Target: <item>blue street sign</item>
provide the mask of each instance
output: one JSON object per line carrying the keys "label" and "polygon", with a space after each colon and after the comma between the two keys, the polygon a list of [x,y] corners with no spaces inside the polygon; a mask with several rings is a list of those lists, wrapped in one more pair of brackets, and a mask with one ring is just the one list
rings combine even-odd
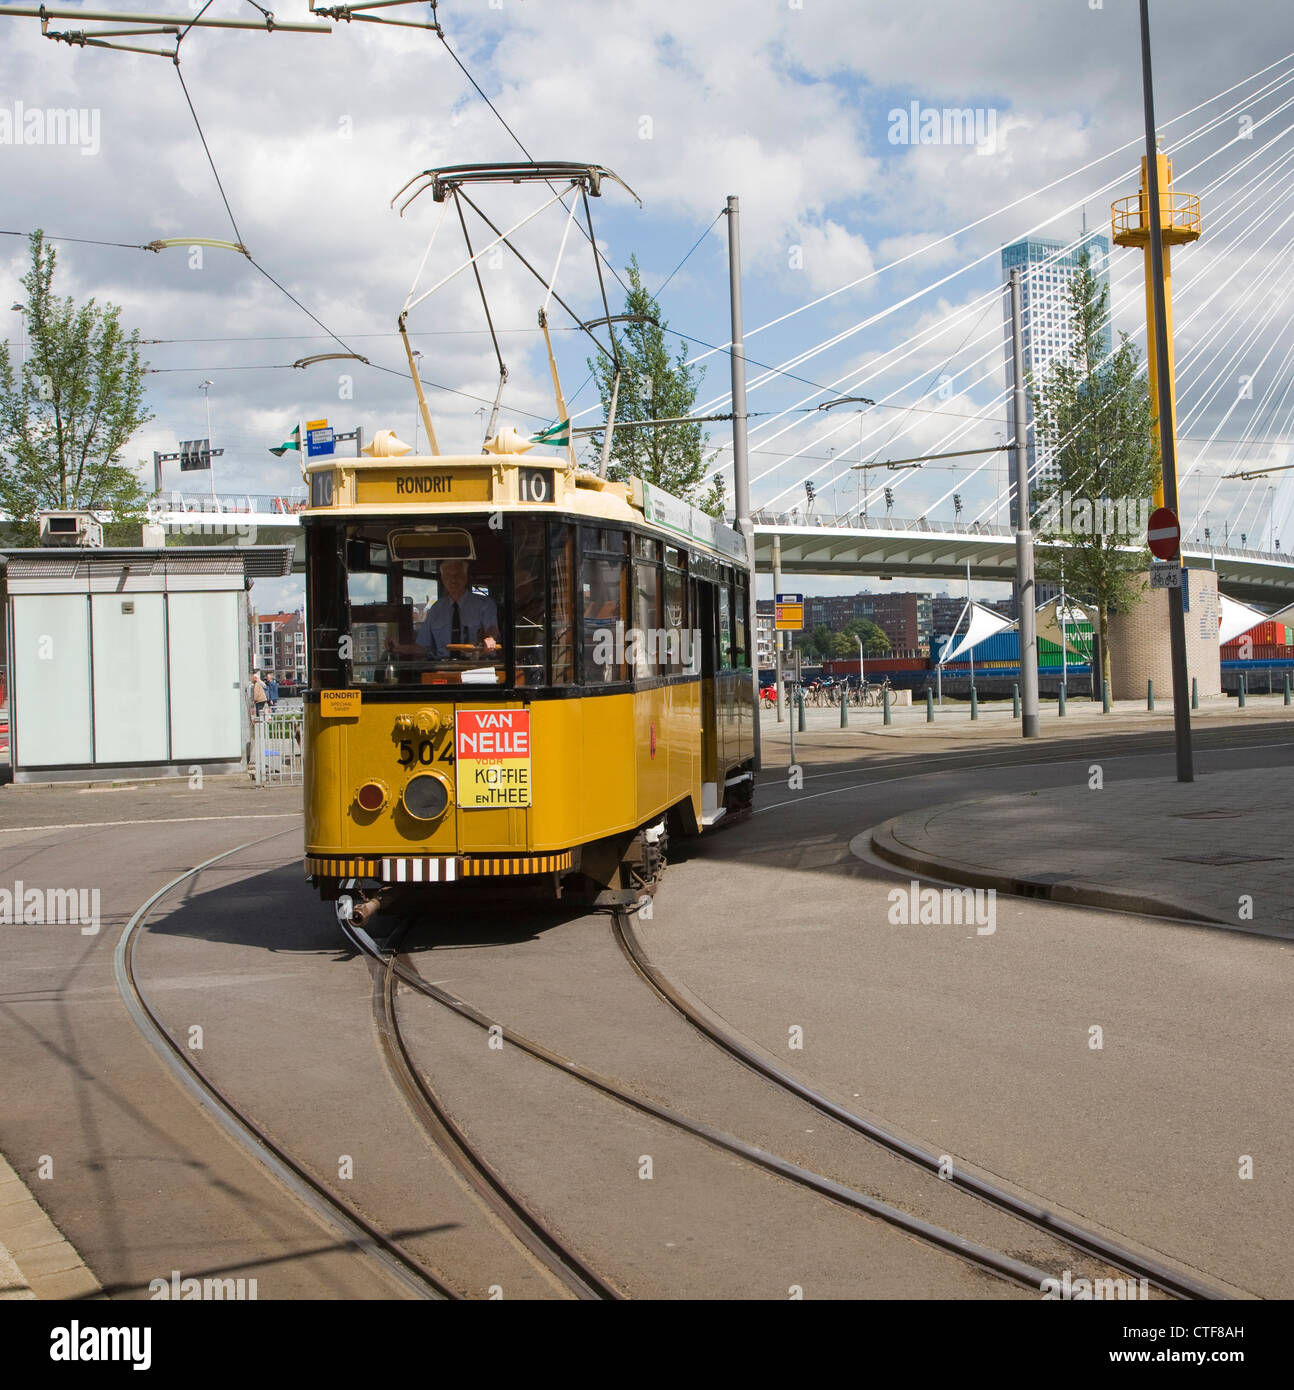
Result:
{"label": "blue street sign", "polygon": [[332,456],[335,450],[334,437],[334,431],[322,421],[307,423],[307,457]]}

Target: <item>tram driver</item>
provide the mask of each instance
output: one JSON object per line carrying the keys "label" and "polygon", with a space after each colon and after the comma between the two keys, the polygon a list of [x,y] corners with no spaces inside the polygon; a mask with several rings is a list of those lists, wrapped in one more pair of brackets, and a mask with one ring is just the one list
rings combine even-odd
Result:
{"label": "tram driver", "polygon": [[469,569],[464,559],[445,559],[440,565],[441,595],[427,610],[411,644],[391,643],[391,649],[399,655],[420,656],[442,659],[457,656],[467,647],[479,648],[489,655],[498,651],[501,639],[496,604],[487,596],[472,592],[468,587]]}

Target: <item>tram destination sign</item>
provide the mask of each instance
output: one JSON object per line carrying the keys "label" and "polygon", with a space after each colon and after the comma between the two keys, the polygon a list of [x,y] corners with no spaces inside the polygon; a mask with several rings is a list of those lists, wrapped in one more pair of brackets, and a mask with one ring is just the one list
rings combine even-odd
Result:
{"label": "tram destination sign", "polygon": [[455,755],[457,804],[463,810],[529,807],[531,803],[531,768],[530,711],[519,709],[459,710],[455,716]]}

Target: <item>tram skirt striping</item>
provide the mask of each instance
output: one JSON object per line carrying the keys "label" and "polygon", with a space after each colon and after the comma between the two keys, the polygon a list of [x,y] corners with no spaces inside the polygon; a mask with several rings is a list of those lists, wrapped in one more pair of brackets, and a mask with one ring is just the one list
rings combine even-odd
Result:
{"label": "tram skirt striping", "polygon": [[342,879],[370,878],[396,884],[426,884],[449,883],[465,877],[514,876],[566,871],[573,866],[573,850],[542,855],[515,856],[384,857],[380,859],[360,859],[312,856],[306,859],[306,875]]}

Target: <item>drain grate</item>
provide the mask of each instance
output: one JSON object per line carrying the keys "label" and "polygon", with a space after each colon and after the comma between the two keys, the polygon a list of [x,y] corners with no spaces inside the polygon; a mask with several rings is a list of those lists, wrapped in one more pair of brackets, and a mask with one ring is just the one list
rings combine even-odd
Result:
{"label": "drain grate", "polygon": [[1223,852],[1217,852],[1212,854],[1175,856],[1165,856],[1169,862],[1181,862],[1215,867],[1264,862],[1276,862],[1282,860],[1285,856],[1266,856],[1246,855]]}
{"label": "drain grate", "polygon": [[1209,820],[1240,817],[1246,814],[1244,811],[1216,809],[1186,813],[1174,813],[1174,818],[1198,820]]}

